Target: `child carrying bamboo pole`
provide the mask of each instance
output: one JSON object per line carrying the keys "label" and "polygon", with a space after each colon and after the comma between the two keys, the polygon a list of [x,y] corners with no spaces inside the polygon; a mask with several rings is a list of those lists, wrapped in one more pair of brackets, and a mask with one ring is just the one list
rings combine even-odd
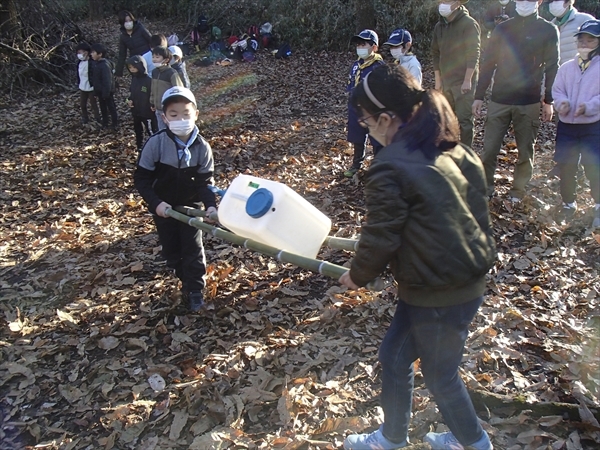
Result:
{"label": "child carrying bamboo pole", "polygon": [[142,150],[134,176],[134,185],[146,202],[153,217],[162,247],[162,254],[170,268],[174,268],[176,276],[182,281],[182,292],[192,312],[197,312],[203,308],[203,291],[205,284],[206,265],[201,231],[168,217],[167,210],[173,205],[188,205],[193,203],[202,202],[208,215],[217,211],[215,194],[207,187],[211,184],[214,168],[214,162],[211,148],[207,141],[200,135],[195,123],[199,115],[196,100],[192,92],[186,88],[175,86],[166,91],[162,97],[162,117],[168,128],[150,137]]}

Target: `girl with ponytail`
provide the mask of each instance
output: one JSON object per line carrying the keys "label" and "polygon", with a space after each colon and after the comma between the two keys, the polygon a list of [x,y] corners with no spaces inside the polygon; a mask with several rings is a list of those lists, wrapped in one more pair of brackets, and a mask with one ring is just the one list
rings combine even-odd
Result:
{"label": "girl with ponytail", "polygon": [[466,389],[458,373],[469,325],[483,301],[487,273],[493,264],[496,256],[487,201],[485,175],[479,157],[468,147],[460,143],[458,122],[444,95],[434,90],[423,91],[414,78],[402,66],[382,66],[373,70],[353,91],[351,104],[368,133],[384,146],[376,155],[366,175],[365,192],[368,221],[363,225],[357,251],[349,272],[340,277],[339,283],[356,290],[381,274],[389,264],[398,286],[398,303],[395,315],[380,348],[379,357],[382,367],[382,407],[385,415],[384,422],[378,430],[369,434],[352,434],[343,442],[346,449],[398,449],[409,445],[408,429],[411,411],[414,376],[413,362],[420,357],[424,379],[451,431],[446,433],[428,433],[423,439],[435,449],[460,449],[469,446],[478,450],[493,450],[492,443],[480,424]]}

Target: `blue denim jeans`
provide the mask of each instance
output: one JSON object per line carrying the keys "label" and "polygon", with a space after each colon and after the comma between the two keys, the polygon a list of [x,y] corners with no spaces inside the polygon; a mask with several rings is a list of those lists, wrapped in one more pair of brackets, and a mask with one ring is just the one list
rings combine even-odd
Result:
{"label": "blue denim jeans", "polygon": [[379,358],[382,365],[382,386],[381,401],[385,416],[383,431],[385,437],[394,442],[402,442],[407,436],[411,412],[414,381],[413,362],[420,357],[421,370],[427,387],[433,396],[447,425],[458,440],[465,446],[472,444],[482,437],[483,431],[465,386],[458,373],[458,368],[461,361],[469,325],[483,301],[482,296],[466,303],[454,306],[436,308],[411,306],[400,300],[391,325],[382,343],[379,354]]}

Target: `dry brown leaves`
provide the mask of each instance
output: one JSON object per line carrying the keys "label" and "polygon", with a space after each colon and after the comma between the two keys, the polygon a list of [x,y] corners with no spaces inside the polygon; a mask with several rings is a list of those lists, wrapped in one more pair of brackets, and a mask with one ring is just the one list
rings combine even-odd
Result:
{"label": "dry brown leaves", "polygon": [[[0,339],[0,449],[28,448],[101,449],[339,448],[346,432],[375,428],[382,418],[377,397],[380,384],[376,351],[394,312],[394,288],[379,293],[343,291],[335,282],[207,237],[209,311],[203,316],[187,314],[181,304],[175,277],[164,267],[150,217],[133,189],[131,177],[136,157],[132,130],[124,103],[125,87],[117,95],[123,126],[117,135],[78,125],[77,93],[50,97],[41,92],[1,109],[0,142],[2,146],[0,276],[2,328]],[[532,409],[516,414],[509,408],[481,413],[498,449],[597,449],[600,429],[592,413],[599,408],[600,317],[598,279],[600,246],[589,232],[584,208],[570,227],[555,223],[553,213],[558,201],[557,182],[546,178],[552,152],[552,125],[543,128],[531,196],[517,208],[499,196],[491,204],[500,256],[489,280],[488,298],[473,326],[466,352],[463,375],[468,386],[531,401]],[[343,179],[342,172],[350,162],[344,132],[346,100],[344,86],[350,55],[296,53],[291,60],[278,61],[263,53],[256,63],[204,68],[189,67],[193,88],[201,102],[202,132],[212,142],[217,162],[217,184],[224,188],[237,173],[249,172],[288,184],[332,217],[337,236],[356,236],[364,214],[361,178]],[[411,436],[416,443],[442,420],[418,376]],[[554,400],[579,404],[584,422],[568,422],[559,413],[541,418],[533,405]],[[507,180],[515,153],[507,144],[498,175]],[[324,249],[321,258],[342,264],[351,256],[343,252]],[[589,195],[582,191],[579,205],[590,205]]]}

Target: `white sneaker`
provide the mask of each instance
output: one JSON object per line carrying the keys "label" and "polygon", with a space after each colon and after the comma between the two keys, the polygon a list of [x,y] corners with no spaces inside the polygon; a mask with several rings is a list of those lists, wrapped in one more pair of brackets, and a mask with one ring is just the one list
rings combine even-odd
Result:
{"label": "white sneaker", "polygon": [[382,425],[378,430],[369,434],[359,434],[349,435],[344,442],[344,449],[349,450],[394,450],[406,447],[409,443],[407,439],[400,443],[394,443],[385,438],[382,432]]}
{"label": "white sneaker", "polygon": [[[426,434],[423,440],[426,443],[430,444],[433,450],[465,450],[465,448],[455,437],[452,432],[438,433],[431,432]],[[484,431],[484,435],[477,441],[468,447],[477,450],[493,450],[493,446],[488,435]]]}

